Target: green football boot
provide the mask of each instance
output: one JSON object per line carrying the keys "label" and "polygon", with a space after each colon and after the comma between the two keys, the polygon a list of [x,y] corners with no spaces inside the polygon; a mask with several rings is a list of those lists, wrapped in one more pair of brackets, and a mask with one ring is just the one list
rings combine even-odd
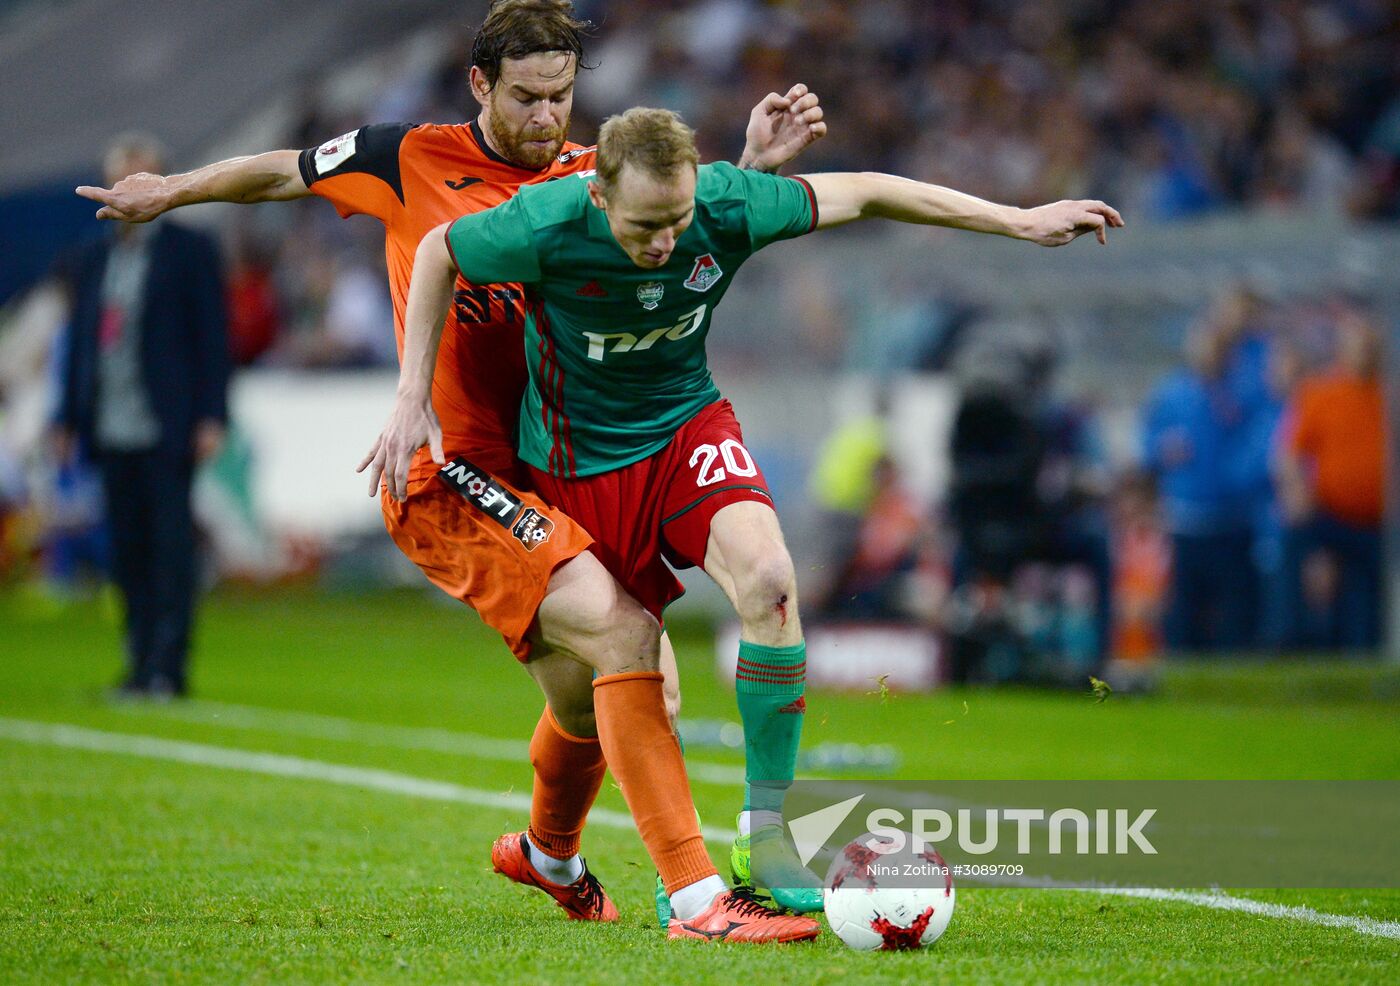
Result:
{"label": "green football boot", "polygon": [[[824,910],[824,896],[820,880],[802,864],[784,838],[782,827],[775,824],[761,827],[750,834],[737,836],[731,848],[730,859],[732,877],[736,884],[766,891],[778,905],[798,913],[812,913]],[[753,849],[757,847],[766,872],[760,874],[761,879],[755,879],[752,869]]]}
{"label": "green football boot", "polygon": [[661,877],[658,873],[656,878],[655,891],[655,905],[658,922],[663,930],[668,929],[672,913],[670,901]]}

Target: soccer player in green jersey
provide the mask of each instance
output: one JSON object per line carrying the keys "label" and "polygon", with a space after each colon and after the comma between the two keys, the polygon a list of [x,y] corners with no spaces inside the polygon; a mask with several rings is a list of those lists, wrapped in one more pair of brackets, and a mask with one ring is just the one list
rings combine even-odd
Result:
{"label": "soccer player in green jersey", "polygon": [[408,462],[437,426],[429,390],[444,316],[458,272],[475,283],[520,282],[527,292],[526,340],[530,382],[521,411],[520,456],[532,467],[541,495],[584,525],[612,574],[656,617],[683,590],[663,562],[704,568],[730,598],[742,623],[736,687],[745,733],[748,782],[732,862],[736,877],[773,890],[777,902],[804,911],[821,907],[815,881],[784,848],[779,809],[793,777],[804,712],[805,656],[793,566],[762,473],[746,448],[732,409],[721,397],[707,370],[704,343],[715,307],[745,259],[772,242],[863,219],[875,218],[993,233],[1055,247],[1090,232],[1105,244],[1107,227],[1123,225],[1119,213],[1100,201],[1063,201],[1028,210],[1002,206],[945,188],[881,174],[817,174],[795,179],[748,172],[721,163],[698,166],[693,134],[673,112],[638,108],[608,120],[599,135],[596,178],[581,175],[525,189],[508,203],[431,231],[419,245],[408,302],[403,370],[395,409],[374,450],[373,471],[383,471],[391,495],[401,495]]}

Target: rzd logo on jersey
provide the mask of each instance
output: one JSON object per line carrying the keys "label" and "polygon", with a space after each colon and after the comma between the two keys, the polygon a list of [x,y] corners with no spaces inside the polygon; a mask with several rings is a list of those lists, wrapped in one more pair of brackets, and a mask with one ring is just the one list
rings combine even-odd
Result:
{"label": "rzd logo on jersey", "polygon": [[685,288],[698,292],[708,291],[723,275],[721,268],[710,254],[706,254],[696,259],[694,266],[689,276],[682,284]]}
{"label": "rzd logo on jersey", "polygon": [[647,351],[663,340],[678,341],[686,338],[698,331],[704,323],[708,305],[702,304],[686,315],[677,324],[654,329],[641,336],[629,332],[609,333],[582,332],[583,337],[588,340],[588,359],[603,362],[608,355],[615,354]]}
{"label": "rzd logo on jersey", "polygon": [[531,552],[538,546],[546,542],[554,529],[554,522],[541,514],[536,509],[527,507],[516,522],[511,533]]}

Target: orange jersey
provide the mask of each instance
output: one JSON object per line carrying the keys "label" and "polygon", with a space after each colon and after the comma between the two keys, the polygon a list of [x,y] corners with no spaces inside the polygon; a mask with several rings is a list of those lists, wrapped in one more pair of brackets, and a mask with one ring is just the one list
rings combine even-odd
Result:
{"label": "orange jersey", "polygon": [[1315,495],[1318,505],[1344,522],[1368,527],[1378,525],[1383,516],[1385,499],[1384,482],[1387,443],[1384,400],[1380,378],[1361,378],[1338,373],[1303,381],[1293,403],[1292,430],[1287,439],[1292,452],[1310,461],[1314,471]]}
{"label": "orange jersey", "polygon": [[[455,125],[374,124],[301,152],[300,171],[308,189],[332,202],[343,218],[355,214],[371,215],[385,224],[385,252],[399,353],[402,358],[405,310],[416,250],[424,235],[435,226],[504,203],[522,186],[594,169],[594,148],[569,143],[547,168],[537,171],[521,168],[495,153],[487,144],[477,122]],[[495,475],[520,484],[527,481],[514,453],[516,424],[527,379],[524,357],[522,288],[518,285],[475,286],[459,278],[446,322],[433,383],[433,405],[441,421],[447,458],[463,455]],[[416,456],[410,478],[419,479],[436,471],[426,449]]]}

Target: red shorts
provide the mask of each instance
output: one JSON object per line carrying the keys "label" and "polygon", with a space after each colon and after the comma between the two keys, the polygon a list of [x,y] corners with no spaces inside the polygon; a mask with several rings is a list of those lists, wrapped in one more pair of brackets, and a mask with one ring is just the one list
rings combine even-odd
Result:
{"label": "red shorts", "polygon": [[591,539],[582,527],[529,492],[457,456],[437,472],[409,482],[407,498],[399,503],[381,489],[381,504],[386,526],[396,544],[439,588],[473,608],[487,624],[500,633],[519,661],[527,661],[531,650],[527,637],[554,570],[590,547]]}
{"label": "red shorts", "polygon": [[642,461],[605,473],[568,480],[531,468],[537,492],[589,532],[595,540],[592,550],[624,588],[659,620],[666,605],[685,591],[664,560],[680,568],[703,566],[712,518],[722,507],[739,501],[755,501],[773,505],[765,478],[743,443],[741,428],[727,399],[704,408],[679,429],[668,445]]}

